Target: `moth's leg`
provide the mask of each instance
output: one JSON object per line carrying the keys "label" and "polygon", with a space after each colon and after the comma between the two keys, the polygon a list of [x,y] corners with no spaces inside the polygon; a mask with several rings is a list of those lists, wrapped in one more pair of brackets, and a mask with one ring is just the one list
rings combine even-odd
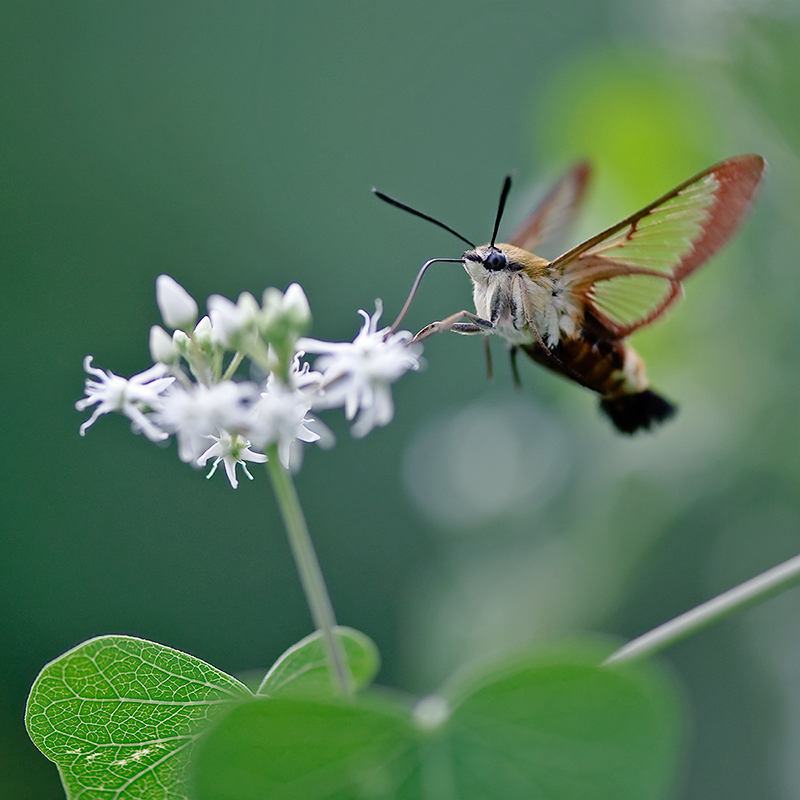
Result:
{"label": "moth's leg", "polygon": [[486,360],[487,370],[487,379],[491,380],[493,376],[493,369],[489,337],[485,335],[484,340],[484,347]]}
{"label": "moth's leg", "polygon": [[[449,330],[466,335],[473,335],[487,333],[494,330],[494,325],[489,321],[481,318],[473,313],[466,310],[462,310],[442,320],[429,324],[417,333],[413,341],[420,341],[436,333]],[[460,322],[466,318],[467,322]]]}
{"label": "moth's leg", "polygon": [[511,346],[509,350],[512,376],[513,381],[515,388],[520,389],[522,385],[519,373],[517,358],[519,350],[517,346]]}

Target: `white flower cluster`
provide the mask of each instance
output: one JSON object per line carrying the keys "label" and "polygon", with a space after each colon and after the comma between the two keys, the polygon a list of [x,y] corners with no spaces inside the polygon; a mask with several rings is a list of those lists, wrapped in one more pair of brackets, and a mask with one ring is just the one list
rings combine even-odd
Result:
{"label": "white flower cluster", "polygon": [[[85,397],[75,404],[80,412],[94,406],[91,416],[80,428],[81,436],[102,414],[119,411],[131,420],[133,430],[156,442],[175,436],[181,461],[202,467],[213,460],[209,478],[222,462],[232,487],[238,487],[237,464],[251,480],[246,462],[266,462],[266,451],[273,447],[284,467],[299,465],[300,443],[327,442],[333,438],[325,426],[309,413],[342,406],[348,420],[356,419],[351,432],[358,438],[392,421],[393,409],[390,385],[407,371],[419,369],[421,346],[412,342],[411,332],[379,329],[380,300],[372,317],[360,310],[364,323],[353,342],[331,343],[302,337],[310,325],[311,315],[305,294],[299,284],[292,284],[285,293],[270,287],[264,293],[261,304],[250,293],[243,293],[235,303],[215,294],[207,300],[208,315],[197,321],[198,307],[193,298],[172,278],[162,274],[156,281],[157,302],[165,325],[174,332],[155,325],[150,332],[150,351],[155,365],[128,379],[94,367],[90,355],[83,361],[86,372]],[[251,361],[251,373],[267,375],[261,382],[236,379],[237,369],[246,358]],[[313,369],[303,358],[306,352],[318,354]]]}

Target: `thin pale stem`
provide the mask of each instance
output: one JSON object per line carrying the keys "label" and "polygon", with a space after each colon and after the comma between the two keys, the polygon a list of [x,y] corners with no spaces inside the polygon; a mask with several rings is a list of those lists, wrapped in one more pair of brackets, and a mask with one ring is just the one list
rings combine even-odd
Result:
{"label": "thin pale stem", "polygon": [[223,375],[221,380],[227,380],[232,378],[244,358],[244,354],[240,351],[235,352],[235,353]]}
{"label": "thin pale stem", "polygon": [[611,664],[635,660],[655,653],[734,613],[755,605],[800,582],[800,554],[720,595],[633,640],[612,654],[604,663]]}
{"label": "thin pale stem", "polygon": [[267,467],[286,528],[290,544],[315,627],[322,633],[329,666],[336,686],[342,695],[348,696],[353,693],[353,683],[340,641],[333,632],[336,622],[332,605],[291,475],[280,463],[277,446],[273,445],[267,450]]}

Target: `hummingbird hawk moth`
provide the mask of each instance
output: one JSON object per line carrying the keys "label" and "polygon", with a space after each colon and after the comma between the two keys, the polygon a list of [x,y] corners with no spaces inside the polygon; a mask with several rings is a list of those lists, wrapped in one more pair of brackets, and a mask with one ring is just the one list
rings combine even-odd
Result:
{"label": "hummingbird hawk moth", "polygon": [[601,408],[620,432],[630,434],[666,420],[675,413],[675,406],[650,388],[643,361],[626,338],[659,318],[683,295],[683,281],[718,251],[740,226],[751,204],[765,169],[765,160],[757,155],[740,155],[707,168],[628,217],[549,261],[532,253],[549,235],[570,223],[585,194],[590,172],[587,162],[576,164],[561,178],[505,243],[495,243],[510,184],[510,176],[505,180],[490,244],[477,246],[443,223],[373,189],[377,197],[448,230],[470,246],[460,259],[433,259],[425,263],[392,330],[396,329],[405,314],[427,267],[439,261],[461,262],[472,280],[475,311],[462,310],[423,328],[415,337],[416,341],[446,329],[463,334],[499,334],[511,348],[513,374],[518,382],[515,357],[519,350],[551,370],[597,393]]}

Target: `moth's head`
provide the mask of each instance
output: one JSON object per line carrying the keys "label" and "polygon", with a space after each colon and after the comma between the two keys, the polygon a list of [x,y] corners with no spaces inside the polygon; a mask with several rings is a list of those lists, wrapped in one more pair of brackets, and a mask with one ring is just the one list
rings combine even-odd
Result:
{"label": "moth's head", "polygon": [[537,256],[511,244],[502,243],[494,245],[484,245],[464,252],[462,257],[465,268],[469,274],[475,277],[475,273],[479,273],[485,276],[489,274],[512,273],[525,270],[534,277],[544,270],[547,262]]}
{"label": "moth's head", "polygon": [[509,260],[507,255],[503,250],[501,245],[485,245],[465,252],[462,257],[467,267],[476,264],[481,266],[489,272],[497,272],[509,268]]}

